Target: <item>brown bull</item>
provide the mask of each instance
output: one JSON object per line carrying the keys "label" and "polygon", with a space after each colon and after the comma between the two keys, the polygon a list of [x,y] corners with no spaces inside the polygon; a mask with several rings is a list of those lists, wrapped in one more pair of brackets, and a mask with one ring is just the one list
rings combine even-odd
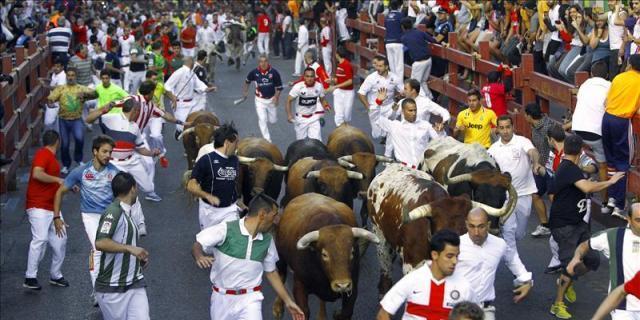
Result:
{"label": "brown bull", "polygon": [[193,169],[198,152],[203,145],[211,142],[215,130],[219,124],[219,120],[212,112],[206,111],[197,111],[189,114],[186,120],[191,125],[182,132],[178,138],[182,140],[187,158],[188,170]]}
{"label": "brown bull", "polygon": [[[435,181],[432,176],[424,172],[410,169],[398,164],[391,164],[382,172],[374,178],[369,187],[367,205],[371,214],[374,233],[382,240],[378,248],[378,255],[381,273],[378,287],[381,295],[385,293],[391,288],[391,268],[397,252],[401,253],[404,274],[422,265],[428,258],[431,234],[443,229],[450,229],[462,234],[466,231],[464,222],[467,214],[473,207],[480,207],[486,210],[491,216],[499,216],[505,219],[514,209],[516,196],[515,191],[508,180],[507,185],[501,185],[509,190],[510,200],[501,208],[494,208],[471,200],[466,195],[454,197],[450,197],[444,187]],[[484,177],[480,174],[470,174],[465,178],[479,181]]]}
{"label": "brown bull", "polygon": [[334,160],[317,160],[311,157],[306,157],[295,162],[290,168],[287,179],[286,192],[281,204],[284,208],[291,199],[303,194],[314,192],[322,194],[346,204],[351,208],[353,205],[353,189],[352,180],[359,180],[363,178],[361,173],[347,170],[341,166]]}
{"label": "brown bull", "polygon": [[277,146],[262,138],[251,137],[240,140],[237,151],[239,161],[241,165],[239,177],[240,187],[244,202],[248,204],[254,195],[263,191],[273,199],[277,199],[281,190],[283,175],[288,169],[284,164],[283,156]]}
{"label": "brown bull", "polygon": [[[277,265],[284,283],[288,266],[293,270],[294,284],[293,293],[295,301],[303,310],[307,319],[309,319],[308,295],[313,294],[319,297],[321,301],[319,319],[326,319],[325,302],[342,298],[342,311],[334,318],[341,319],[351,319],[357,297],[359,264],[358,239],[378,243],[377,237],[365,229],[357,228],[356,220],[350,208],[344,204],[322,195],[314,193],[308,193],[293,199],[285,208],[276,231],[275,240],[280,260]],[[272,308],[275,319],[281,319],[283,312],[283,301],[277,298]]]}

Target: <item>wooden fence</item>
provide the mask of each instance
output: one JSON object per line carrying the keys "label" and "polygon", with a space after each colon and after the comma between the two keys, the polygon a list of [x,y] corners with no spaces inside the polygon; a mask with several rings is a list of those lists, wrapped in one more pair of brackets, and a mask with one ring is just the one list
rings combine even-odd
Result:
{"label": "wooden fence", "polygon": [[38,143],[43,127],[43,112],[41,106],[48,92],[38,81],[38,77],[46,77],[50,64],[50,53],[46,38],[42,35],[36,40],[30,41],[24,49],[16,48],[15,56],[5,55],[1,57],[1,69],[3,74],[10,74],[14,79],[13,84],[3,83],[0,87],[0,98],[4,107],[4,114],[0,131],[0,149],[3,156],[7,159],[12,159],[13,162],[2,167],[0,171],[0,194],[16,189],[16,171],[21,166],[29,165],[28,156],[29,148]]}
{"label": "wooden fence", "polygon": [[[513,100],[508,101],[508,109],[514,120],[515,131],[530,138],[531,130],[524,118],[523,106],[529,103],[539,101],[544,112],[549,112],[549,104],[552,102],[568,111],[575,109],[577,88],[590,76],[585,72],[577,72],[576,77],[576,85],[570,84],[536,72],[534,71],[533,56],[529,54],[523,54],[521,66],[515,69],[513,74],[514,88],[522,92],[522,103],[520,104]],[[474,82],[481,88],[487,81],[487,74],[491,71],[497,71],[498,64],[490,61],[489,42],[480,42],[479,47],[480,60],[470,54],[457,50],[457,33],[449,32],[449,48],[434,44],[430,44],[432,55],[446,60],[448,64],[448,81],[433,76],[428,80],[430,89],[448,97],[448,109],[454,120],[459,110],[458,106],[466,102],[467,89],[460,86],[457,72],[459,66],[466,68],[473,71]],[[379,14],[375,23],[370,22],[367,13],[361,13],[358,19],[347,19],[347,26],[360,31],[360,38],[358,43],[347,43],[347,49],[359,60],[358,65],[354,65],[355,73],[361,78],[365,78],[369,72],[370,61],[376,56],[385,55],[384,37],[385,33],[384,22],[384,15]],[[637,197],[640,193],[640,148],[637,148],[628,177],[628,191],[633,192]],[[640,135],[640,117],[635,116],[634,121],[634,137]],[[405,65],[404,73],[407,78],[411,75],[410,65]],[[425,31],[425,25],[419,25],[419,29]]]}

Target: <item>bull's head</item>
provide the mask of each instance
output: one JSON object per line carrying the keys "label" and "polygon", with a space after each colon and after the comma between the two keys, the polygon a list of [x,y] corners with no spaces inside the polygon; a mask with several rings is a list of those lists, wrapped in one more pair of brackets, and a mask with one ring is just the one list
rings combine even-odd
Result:
{"label": "bull's head", "polygon": [[193,134],[195,143],[198,149],[204,145],[211,142],[214,132],[217,127],[211,124],[205,123],[201,123],[189,128],[184,130],[178,137],[179,140],[182,140],[184,136],[189,134]]}
{"label": "bull's head", "polygon": [[309,232],[299,239],[296,246],[298,250],[305,250],[309,248],[313,248],[317,254],[327,278],[329,279],[332,290],[337,293],[350,293],[353,288],[353,284],[351,276],[351,267],[354,257],[355,245],[354,247],[355,240],[360,238],[378,244],[380,239],[371,232],[361,228],[357,228],[346,225],[332,225],[323,227],[318,230]]}
{"label": "bull's head", "polygon": [[380,162],[393,162],[393,159],[367,152],[356,152],[356,153],[338,158],[338,161],[340,165],[358,172],[362,174],[363,178],[359,182],[359,191],[358,195],[364,198],[366,197],[366,193],[371,182],[375,175],[375,171],[376,165]]}
{"label": "bull's head", "polygon": [[347,170],[337,165],[333,165],[316,170],[310,171],[303,177],[306,179],[315,179],[315,183],[317,187],[317,192],[339,201],[344,202],[348,198],[352,199],[350,187],[350,179],[361,180],[363,179],[363,175],[359,172]]}
{"label": "bull's head", "polygon": [[250,174],[252,184],[253,188],[251,192],[253,196],[254,195],[264,191],[269,175],[272,170],[280,172],[286,172],[288,169],[288,167],[275,164],[270,160],[263,157],[259,157],[255,158],[251,157],[238,156],[239,161],[240,163],[248,166]]}

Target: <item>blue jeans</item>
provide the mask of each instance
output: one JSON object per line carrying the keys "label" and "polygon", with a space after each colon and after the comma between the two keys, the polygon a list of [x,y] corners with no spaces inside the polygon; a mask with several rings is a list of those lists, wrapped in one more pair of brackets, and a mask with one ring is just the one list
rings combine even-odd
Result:
{"label": "blue jeans", "polygon": [[68,168],[71,164],[70,151],[70,140],[72,135],[75,142],[74,153],[74,159],[78,164],[82,161],[84,138],[84,125],[82,119],[66,120],[59,118],[59,124],[61,143],[61,155],[63,166]]}

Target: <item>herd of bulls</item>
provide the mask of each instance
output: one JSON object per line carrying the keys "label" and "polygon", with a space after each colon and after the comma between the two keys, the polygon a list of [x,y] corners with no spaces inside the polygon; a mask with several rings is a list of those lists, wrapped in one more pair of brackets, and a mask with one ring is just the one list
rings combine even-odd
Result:
{"label": "herd of bulls", "polygon": [[[509,175],[501,173],[496,163],[481,145],[464,144],[450,137],[433,140],[424,152],[424,161],[418,170],[406,167],[384,156],[376,155],[372,140],[360,129],[344,124],[331,132],[326,145],[315,139],[298,140],[288,146],[285,157],[275,145],[262,138],[250,137],[241,139],[238,145],[237,154],[241,165],[237,187],[246,202],[259,192],[264,192],[276,200],[280,197],[283,178],[286,186],[280,206],[284,209],[274,233],[279,256],[278,269],[284,280],[289,267],[294,275],[294,297],[298,305],[309,315],[308,294],[317,295],[321,301],[321,312],[325,314],[324,302],[342,298],[342,308],[336,319],[350,319],[355,306],[360,256],[371,242],[376,243],[381,272],[378,288],[381,296],[392,287],[391,268],[396,255],[400,255],[405,274],[425,263],[428,258],[430,236],[441,229],[450,229],[462,234],[466,232],[464,222],[467,213],[474,207],[481,207],[491,215],[504,221],[514,209],[517,196]],[[192,126],[183,132],[182,138],[190,170],[200,147],[211,141],[218,120],[211,112],[201,111],[188,116]],[[352,208],[355,197],[362,200],[359,226]],[[284,313],[283,301],[276,300],[273,309],[274,316],[280,319]],[[386,167],[376,175],[377,164],[382,164]]]}

